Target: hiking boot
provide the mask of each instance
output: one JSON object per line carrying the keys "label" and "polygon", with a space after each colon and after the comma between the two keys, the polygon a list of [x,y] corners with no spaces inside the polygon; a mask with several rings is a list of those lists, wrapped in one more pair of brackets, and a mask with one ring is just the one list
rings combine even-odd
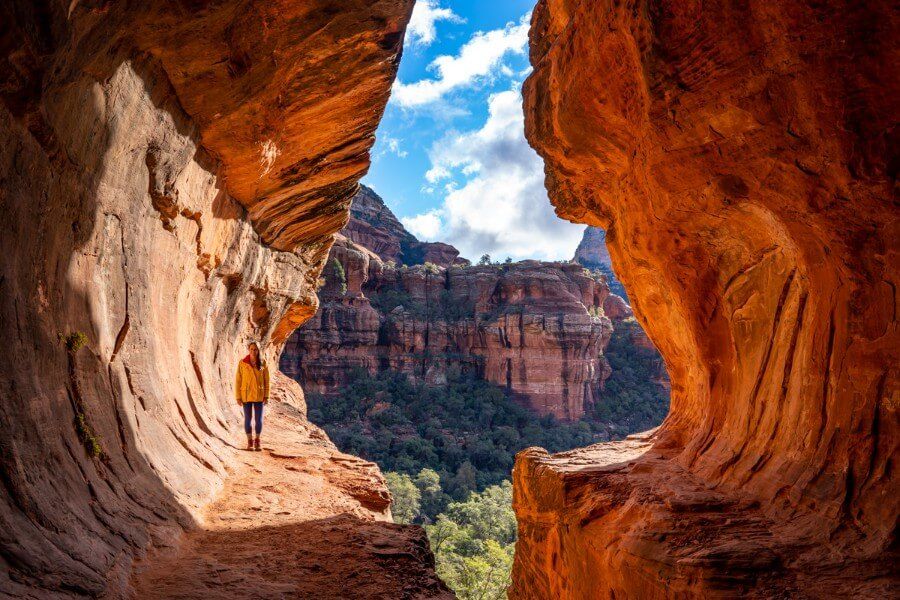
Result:
{"label": "hiking boot", "polygon": [[258,436],[255,440],[254,445],[254,450],[257,451],[261,451],[261,445],[259,437]]}
{"label": "hiking boot", "polygon": [[254,446],[253,437],[248,435],[247,440],[247,450],[254,450]]}

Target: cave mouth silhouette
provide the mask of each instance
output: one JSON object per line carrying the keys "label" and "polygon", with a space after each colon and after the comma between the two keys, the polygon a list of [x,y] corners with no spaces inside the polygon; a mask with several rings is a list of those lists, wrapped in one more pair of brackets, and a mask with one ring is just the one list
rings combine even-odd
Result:
{"label": "cave mouth silhouette", "polygon": [[[898,357],[895,165],[891,84],[895,14],[884,2],[704,4],[702,12],[673,2],[635,11],[633,5],[549,0],[538,3],[531,54],[536,69],[525,86],[526,136],[544,157],[551,198],[562,216],[607,228],[611,252],[640,318],[665,357],[673,388],[671,412],[657,433],[608,446],[635,460],[607,460],[587,450],[554,457],[526,451],[515,473],[520,530],[513,595],[559,598],[559,591],[601,590],[620,595],[751,591],[761,596],[834,595],[888,597],[896,587],[896,406]],[[234,14],[228,2],[193,15],[181,4],[15,3],[2,5],[6,54],[0,126],[10,142],[0,145],[3,218],[0,222],[0,323],[11,357],[0,369],[4,532],[2,583],[23,594],[99,596],[125,588],[131,560],[154,544],[169,545],[223,481],[231,410],[226,387],[234,350],[182,325],[184,313],[237,339],[251,332],[242,303],[265,288],[246,274],[291,257],[272,254],[247,227],[243,207],[221,201],[207,151],[191,153],[197,139],[244,152],[228,182],[256,190],[260,184],[258,147],[271,159],[270,128],[297,124],[281,118],[282,101],[371,98],[330,134],[350,137],[320,156],[283,156],[265,181],[268,203],[252,216],[278,230],[291,209],[285,188],[318,174],[303,224],[282,230],[312,246],[292,264],[307,275],[322,264],[319,223],[336,230],[365,161],[368,140],[393,79],[398,39],[413,3],[379,2],[362,9],[339,2],[292,21],[289,36],[261,10]],[[200,216],[179,213],[183,240],[167,229],[150,197],[165,200],[174,166],[146,158],[162,142],[189,170],[186,178],[208,193],[209,214],[243,250],[211,293],[222,310],[210,314],[203,259],[196,254]],[[254,115],[230,115],[224,136],[206,130],[221,101],[269,90],[290,60],[272,61],[264,41],[290,40],[285,49],[324,40],[307,54],[331,57],[353,27],[368,28],[338,77],[328,68],[293,81],[291,92]],[[92,434],[79,427],[79,411],[106,443],[99,456],[87,447]],[[89,340],[74,369],[62,341],[80,338]],[[355,97],[339,85],[346,80],[372,83]],[[274,290],[269,312],[284,308],[286,286]],[[93,281],[107,286],[97,298],[78,285]],[[299,26],[336,35],[306,36]],[[143,60],[163,66],[142,74]],[[178,26],[159,37],[159,23]],[[304,85],[329,94],[303,95]],[[160,117],[156,127],[135,117]]]}

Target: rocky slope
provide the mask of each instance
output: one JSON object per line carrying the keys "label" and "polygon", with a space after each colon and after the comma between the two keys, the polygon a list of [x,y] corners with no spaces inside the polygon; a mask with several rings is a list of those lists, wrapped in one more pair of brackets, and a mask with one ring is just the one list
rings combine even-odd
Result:
{"label": "rocky slope", "polygon": [[[278,404],[271,405],[263,453],[245,452],[235,457],[235,465],[222,491],[202,510],[203,528],[190,531],[179,546],[158,551],[135,565],[134,599],[211,598],[309,598],[341,600],[351,593],[354,598],[415,597],[450,599],[454,597],[434,573],[434,563],[423,528],[386,524],[390,500],[376,465],[336,451],[318,428],[309,424],[304,415],[280,397]],[[290,385],[278,386],[290,396]]]}
{"label": "rocky slope", "polygon": [[[9,359],[0,366],[0,482],[0,593],[17,597],[119,597],[127,593],[133,559],[151,547],[174,544],[183,529],[203,528],[206,505],[235,470],[235,443],[242,436],[231,394],[232,369],[250,338],[261,339],[272,363],[292,330],[317,309],[316,282],[330,246],[332,233],[342,227],[396,71],[412,0],[284,2],[267,2],[8,2],[0,6],[0,254],[0,326]],[[355,503],[366,520],[385,519],[386,504],[369,507],[331,488],[334,505]],[[374,496],[386,493],[378,473],[364,480]],[[335,452],[324,436],[312,436],[321,452]],[[287,417],[276,412],[272,425]]]}
{"label": "rocky slope", "polygon": [[382,198],[375,193],[372,189],[362,185],[352,202],[349,221],[341,233],[350,240],[374,253],[384,261],[391,261],[398,265],[402,264],[413,265],[427,262],[446,267],[456,264],[468,264],[468,261],[459,257],[459,251],[451,245],[438,242],[421,242],[407,230],[385,204]]}
{"label": "rocky slope", "polygon": [[532,74],[524,88],[528,140],[546,160],[548,192],[561,216],[605,228],[609,250],[628,289],[636,315],[666,359],[673,384],[671,414],[654,436],[551,457],[535,449],[520,454],[513,476],[519,537],[510,596],[514,598],[679,597],[883,598],[897,595],[897,456],[900,343],[896,308],[898,283],[898,210],[895,184],[898,77],[888,66],[897,62],[897,7],[888,2],[761,2],[709,4],[679,0],[623,3],[541,0],[534,13],[531,36]]}
{"label": "rocky slope", "polygon": [[588,268],[598,268],[602,266],[609,268],[612,266],[611,259],[606,244],[606,234],[604,230],[600,228],[590,226],[586,228],[581,241],[576,249],[573,260]]}
{"label": "rocky slope", "polygon": [[[541,414],[551,414],[563,420],[577,420],[600,396],[603,382],[610,372],[602,353],[612,331],[611,321],[602,314],[609,292],[602,278],[587,275],[581,265],[527,261],[505,265],[439,267],[435,265],[396,266],[382,262],[378,256],[347,239],[338,239],[333,248],[321,294],[323,301],[318,313],[292,336],[281,359],[284,372],[302,382],[308,392],[334,393],[347,384],[357,366],[373,373],[386,368],[406,373],[417,379],[440,385],[451,368],[473,373],[505,389],[516,400]],[[334,260],[341,265],[340,275],[335,273]]]}
{"label": "rocky slope", "polygon": [[587,226],[585,230],[582,239],[577,248],[572,260],[593,271],[597,271],[604,275],[612,293],[626,301],[628,297],[624,287],[612,268],[612,261],[606,243],[606,232],[599,227]]}

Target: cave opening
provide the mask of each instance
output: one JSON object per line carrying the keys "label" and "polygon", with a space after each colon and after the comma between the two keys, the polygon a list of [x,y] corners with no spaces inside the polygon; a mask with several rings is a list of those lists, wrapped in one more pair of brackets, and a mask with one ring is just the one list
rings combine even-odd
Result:
{"label": "cave opening", "polygon": [[[670,386],[664,361],[635,317],[622,282],[613,269],[604,229],[565,221],[554,213],[544,182],[544,163],[526,141],[522,86],[529,73],[528,40],[533,2],[514,2],[502,7],[418,3],[390,99],[376,135],[372,166],[351,204],[349,221],[337,235],[320,282],[318,312],[291,335],[280,358],[280,369],[303,386],[310,420],[323,428],[340,450],[379,464],[394,498],[392,510],[395,522],[424,525],[436,555],[438,573],[461,597],[494,596],[509,586],[517,529],[512,508],[512,471],[516,454],[532,446],[556,453],[616,440],[655,429],[668,414]],[[466,82],[449,80],[451,69],[469,69]],[[500,564],[496,570],[476,570],[476,564]],[[642,445],[629,452],[632,460],[646,449]]]}
{"label": "cave opening", "polygon": [[[896,597],[898,375],[896,143],[896,7],[887,2],[648,2],[371,0],[73,3],[11,1],[0,4],[0,327],[9,357],[0,367],[0,590],[13,597],[279,597],[450,597],[434,568],[463,597],[472,589],[519,598]],[[311,393],[274,367],[262,449],[246,450],[232,376],[252,339]],[[603,274],[606,258],[590,240],[602,238],[617,272]],[[616,385],[629,402],[619,415],[608,402]],[[664,418],[652,434],[624,436]],[[668,362],[645,342],[639,320]],[[631,294],[613,294],[620,277]]]}

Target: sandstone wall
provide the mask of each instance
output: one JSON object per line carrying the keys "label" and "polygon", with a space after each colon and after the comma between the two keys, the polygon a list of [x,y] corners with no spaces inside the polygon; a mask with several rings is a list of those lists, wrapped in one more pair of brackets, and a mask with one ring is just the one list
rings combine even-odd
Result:
{"label": "sandstone wall", "polygon": [[351,204],[350,219],[341,232],[349,240],[369,250],[386,262],[391,261],[398,265],[403,264],[409,265],[431,263],[446,267],[456,264],[468,264],[469,261],[459,256],[459,251],[451,245],[439,242],[421,242],[405,228],[377,193],[366,185],[361,185]]}
{"label": "sandstone wall", "polygon": [[793,597],[886,597],[896,592],[897,449],[900,347],[897,325],[898,206],[895,186],[897,95],[897,9],[886,2],[785,2],[705,3],[676,0],[619,3],[542,0],[533,15],[531,58],[535,70],[525,86],[527,136],[547,162],[547,185],[560,216],[605,228],[611,254],[642,324],[665,358],[672,383],[672,413],[652,440],[627,448],[606,447],[553,459],[533,450],[522,454],[515,469],[515,504],[521,527],[511,597],[523,598],[784,596]]}
{"label": "sandstone wall", "polygon": [[[167,545],[182,528],[194,525],[199,508],[220,488],[239,427],[231,390],[234,364],[250,339],[261,339],[273,364],[291,330],[316,311],[316,282],[334,233],[347,221],[347,204],[368,164],[368,151],[394,76],[412,1],[322,2],[9,2],[0,7],[0,96],[0,326],[7,357],[0,367],[0,590],[21,597],[119,596],[124,593],[132,559],[154,544]],[[67,353],[64,340],[84,334],[85,346]],[[90,437],[98,441],[100,453],[88,451]]]}
{"label": "sandstone wall", "polygon": [[542,415],[551,414],[562,420],[577,420],[600,399],[603,382],[611,374],[603,353],[614,327],[602,310],[610,292],[602,278],[586,275],[580,265],[531,261],[500,265],[440,268],[419,266],[397,268],[385,264],[370,251],[340,236],[328,259],[341,263],[346,283],[343,287],[327,268],[320,311],[290,338],[281,361],[285,373],[303,383],[308,392],[334,394],[351,381],[355,367],[374,373],[387,369],[405,373],[415,379],[438,385],[444,383],[451,369],[474,374],[506,390],[518,402]]}

